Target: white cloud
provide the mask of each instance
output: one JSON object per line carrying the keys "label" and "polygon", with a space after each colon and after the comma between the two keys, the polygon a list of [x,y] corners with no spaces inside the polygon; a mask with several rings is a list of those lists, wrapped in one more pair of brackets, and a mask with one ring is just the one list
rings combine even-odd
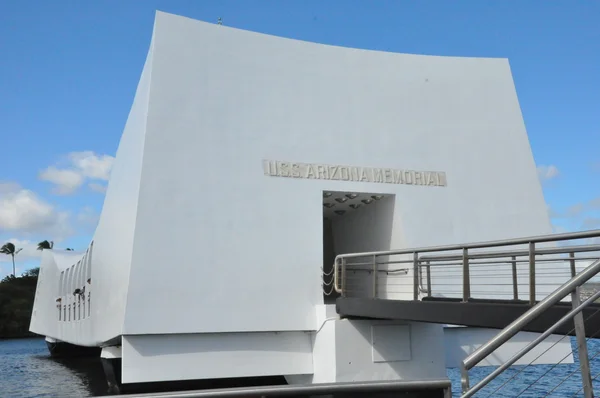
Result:
{"label": "white cloud", "polygon": [[94,182],[92,182],[88,184],[88,187],[95,192],[104,193],[106,192],[107,187],[106,185]]}
{"label": "white cloud", "polygon": [[69,223],[69,213],[57,210],[54,206],[40,198],[32,191],[25,189],[14,183],[0,183],[0,231],[16,233],[23,235],[50,234],[58,239],[72,233]]}
{"label": "white cloud", "polygon": [[538,176],[539,178],[542,182],[551,180],[559,176],[559,171],[557,167],[553,165],[545,166],[546,165],[541,165],[537,167]]}
{"label": "white cloud", "polygon": [[53,192],[62,195],[67,195],[74,192],[83,184],[84,178],[81,174],[74,170],[64,169],[59,169],[53,166],[51,166],[40,173],[39,177],[41,180],[50,182],[55,185]]}
{"label": "white cloud", "polygon": [[85,151],[81,152],[71,152],[68,156],[74,167],[86,178],[108,181],[114,159],[115,158],[109,155],[97,155],[91,151]]}
{"label": "white cloud", "polygon": [[[81,187],[86,180],[95,180],[108,181],[114,158],[113,156],[107,155],[99,155],[91,151],[70,152],[62,163],[66,163],[63,167],[51,166],[39,173],[39,179],[50,182],[55,185],[54,192],[62,195],[71,194]],[[103,192],[103,185],[93,182],[89,184],[90,189],[97,192]]]}

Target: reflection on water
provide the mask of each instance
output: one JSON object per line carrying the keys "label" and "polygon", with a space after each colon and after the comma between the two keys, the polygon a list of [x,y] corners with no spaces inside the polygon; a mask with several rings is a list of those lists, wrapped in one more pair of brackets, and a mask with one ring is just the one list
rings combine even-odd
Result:
{"label": "reflection on water", "polygon": [[[84,397],[108,395],[103,369],[99,358],[71,359],[56,360],[50,358],[43,338],[0,341],[0,398],[69,397]],[[544,396],[562,380],[567,381],[549,396],[553,398],[576,396],[582,396],[577,356],[575,356],[576,362],[572,364],[562,364],[557,366],[545,365],[526,368],[521,366],[511,368],[488,386],[484,391],[484,397],[491,391],[494,398],[512,398],[522,393],[523,398],[536,398]],[[600,339],[589,339],[588,345],[592,375],[600,375]],[[456,369],[449,369],[448,373],[453,385],[454,396],[460,396],[460,372]],[[492,371],[493,367],[474,368],[470,373],[473,383],[480,380]],[[575,352],[577,352],[575,338],[570,338]],[[508,384],[496,392],[492,391],[510,380]],[[600,395],[600,391],[596,391],[600,384],[596,381],[594,385],[596,394]],[[575,376],[565,380],[565,376],[570,374]],[[527,387],[535,381],[534,387]]]}
{"label": "reflection on water", "polygon": [[99,358],[93,358],[58,360],[50,358],[45,342],[43,338],[0,341],[0,397],[23,398],[46,397],[85,397],[107,395],[107,387]]}

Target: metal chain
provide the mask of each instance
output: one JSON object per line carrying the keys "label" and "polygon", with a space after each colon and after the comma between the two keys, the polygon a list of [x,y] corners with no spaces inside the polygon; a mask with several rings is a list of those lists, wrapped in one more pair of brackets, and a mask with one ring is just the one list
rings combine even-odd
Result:
{"label": "metal chain", "polygon": [[332,285],[331,288],[328,293],[325,289],[325,285],[323,285],[323,291],[326,296],[330,296],[333,292],[334,288]]}

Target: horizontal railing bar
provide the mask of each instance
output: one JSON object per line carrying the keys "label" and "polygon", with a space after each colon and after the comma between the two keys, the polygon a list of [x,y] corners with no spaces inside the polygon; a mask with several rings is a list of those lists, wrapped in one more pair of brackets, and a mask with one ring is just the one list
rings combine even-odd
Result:
{"label": "horizontal railing bar", "polygon": [[[514,262],[517,265],[528,265],[528,259],[524,259],[522,260],[504,260],[500,261],[496,260],[470,262],[469,266],[486,265],[510,265]],[[569,264],[570,258],[544,258],[540,259],[536,259],[536,263],[564,263],[566,270],[570,272]],[[418,265],[422,268],[426,268],[427,266],[436,267],[451,267],[462,266],[462,262],[444,262],[440,263],[432,262],[429,264],[421,263]],[[365,269],[372,270],[373,262],[369,263],[347,263],[347,269]],[[377,265],[390,265],[404,263],[412,263],[412,261],[399,261],[397,262],[377,262]],[[600,259],[600,257],[584,257],[580,258],[573,258],[577,261],[585,261],[589,260],[594,261]],[[359,267],[366,267],[364,268],[357,268]],[[548,269],[547,267],[542,269]],[[462,269],[456,271],[462,271]]]}
{"label": "horizontal railing bar", "polygon": [[[152,397],[169,398],[209,398],[260,397],[310,395],[320,395],[332,393],[375,392],[398,391],[431,390],[448,389],[452,386],[449,380],[439,379],[430,379],[432,380],[401,381],[363,382],[318,383],[307,385],[297,385],[265,386],[219,389],[187,391],[182,391],[163,393],[137,394],[126,395],[127,398],[148,398]],[[123,395],[114,395],[109,397],[119,398]]]}
{"label": "horizontal railing bar", "polygon": [[[480,265],[510,265],[513,263],[520,265],[528,264],[528,260],[517,260],[513,261],[511,260],[497,261],[499,260],[481,261],[476,262],[471,262],[468,264],[473,266]],[[536,259],[536,263],[564,263],[567,268],[565,269],[569,270],[569,259],[559,259]],[[449,262],[437,263],[433,262],[427,265],[434,267],[453,266],[462,265],[462,262]],[[575,259],[577,260],[596,260],[600,259],[600,257],[593,257],[589,258]],[[426,264],[420,264],[420,267],[426,267]]]}
{"label": "horizontal railing bar", "polygon": [[[417,253],[429,253],[439,251],[447,251],[467,249],[477,249],[482,248],[510,246],[533,243],[558,242],[558,241],[573,240],[600,237],[600,229],[594,230],[559,234],[555,234],[518,238],[471,243],[436,246],[408,249],[355,253],[342,254],[336,256],[336,260],[339,258],[352,258],[368,256],[376,256],[393,255]],[[559,248],[563,250],[567,246]]]}
{"label": "horizontal railing bar", "polygon": [[[397,260],[399,261],[377,261],[378,266],[379,265],[396,264],[413,264],[414,260],[405,260],[407,261],[401,260]],[[349,266],[372,266],[373,262],[371,261],[369,262],[347,262],[346,264],[347,268]]]}
{"label": "horizontal railing bar", "polygon": [[489,341],[481,346],[468,356],[463,362],[466,369],[470,369],[486,357],[497,348],[521,330],[530,322],[536,318],[545,311],[561,300],[570,293],[577,287],[582,285],[590,279],[598,274],[600,270],[600,259],[590,265],[584,270],[561,286],[537,304],[514,321]]}
{"label": "horizontal railing bar", "polygon": [[575,308],[570,311],[552,326],[525,347],[515,354],[507,361],[471,388],[470,388],[468,392],[462,395],[461,398],[466,398],[470,397],[503,372],[544,340],[565,323],[573,318],[573,317],[600,297],[600,290]]}
{"label": "horizontal railing bar", "polygon": [[[600,245],[576,245],[572,246],[563,246],[556,248],[541,248],[543,249],[536,248],[535,253],[537,255],[564,254],[590,252],[600,251]],[[478,253],[469,253],[469,259],[485,258],[512,257],[510,256],[522,257],[529,256],[529,250],[518,250],[516,251],[494,251]],[[422,260],[441,260],[439,259],[448,260],[462,260],[462,255],[451,255],[446,254],[442,255],[427,255],[419,257]],[[571,259],[566,256],[567,261]],[[579,259],[576,256],[575,259]]]}

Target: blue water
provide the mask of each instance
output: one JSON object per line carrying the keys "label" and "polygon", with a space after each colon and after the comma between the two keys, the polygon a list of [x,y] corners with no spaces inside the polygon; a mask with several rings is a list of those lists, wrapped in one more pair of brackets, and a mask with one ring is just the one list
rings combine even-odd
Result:
{"label": "blue water", "polygon": [[68,361],[51,359],[43,337],[33,339],[0,340],[0,398],[69,397],[85,397],[107,395],[107,388],[102,367],[99,358],[72,360]]}
{"label": "blue water", "polygon": [[[102,368],[99,359],[55,360],[50,358],[43,338],[0,341],[0,398],[75,397],[85,397],[107,395],[107,388]],[[582,397],[581,382],[578,359],[576,355],[574,364],[557,365],[552,369],[552,365],[538,365],[531,367],[518,366],[511,368],[479,393],[476,397],[513,398],[520,396],[526,398],[541,398],[546,396],[554,398]],[[592,339],[588,345],[592,377],[600,373],[600,340]],[[493,367],[477,367],[469,372],[472,386],[492,371]],[[460,372],[456,369],[448,369],[448,375],[453,384],[453,396],[460,397]],[[570,378],[551,394],[546,394],[568,376],[571,372],[575,372]],[[577,352],[575,342],[571,339],[575,355]],[[507,381],[506,385],[497,391],[493,391]],[[600,396],[600,388],[595,390],[595,395]]]}

